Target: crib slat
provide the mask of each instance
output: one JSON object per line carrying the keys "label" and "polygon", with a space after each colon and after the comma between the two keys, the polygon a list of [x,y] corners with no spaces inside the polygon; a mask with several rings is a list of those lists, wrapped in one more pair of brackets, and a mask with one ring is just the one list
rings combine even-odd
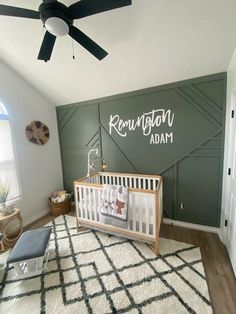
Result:
{"label": "crib slat", "polygon": [[130,187],[130,182],[131,178],[129,177],[127,177],[127,186]]}
{"label": "crib slat", "polygon": [[88,219],[88,201],[87,188],[82,189],[84,190],[84,199],[85,203],[84,207],[85,213],[85,218]]}
{"label": "crib slat", "polygon": [[149,208],[148,204],[149,205],[148,199],[149,198],[145,197],[145,212],[146,224],[145,222],[146,228],[145,227],[146,231],[146,234],[149,234],[150,230],[150,215]]}
{"label": "crib slat", "polygon": [[76,212],[77,216],[81,216],[79,214],[80,207],[79,204],[79,194],[78,187],[75,186],[74,189],[75,203]]}
{"label": "crib slat", "polygon": [[141,189],[141,178],[138,178],[138,188]]}
{"label": "crib slat", "polygon": [[96,195],[97,197],[97,189],[94,189],[93,192],[93,206],[94,208],[92,210],[94,214],[94,220],[97,221],[97,203],[96,199],[97,201]]}
{"label": "crib slat", "polygon": [[133,213],[133,231],[136,231],[136,213],[137,207],[136,202],[136,198],[134,193],[132,193],[132,203],[133,207],[132,205],[133,210],[132,215]]}
{"label": "crib slat", "polygon": [[79,217],[82,217],[83,219],[83,198],[82,189],[83,188],[79,187]]}
{"label": "crib slat", "polygon": [[158,185],[158,180],[155,179],[155,191],[157,189]]}
{"label": "crib slat", "polygon": [[129,230],[133,230],[132,225],[131,227],[131,223],[133,216],[133,207],[132,198],[132,194],[129,193],[128,196],[128,228]]}
{"label": "crib slat", "polygon": [[152,225],[153,223],[153,235],[156,235],[156,231],[157,225],[156,227],[157,221],[157,198],[156,200],[157,196],[158,195],[155,195],[152,201],[153,218]]}
{"label": "crib slat", "polygon": [[98,221],[100,221],[100,217],[101,203],[101,191],[103,190],[100,189],[98,190],[96,191],[98,191],[97,198],[98,202],[97,200],[98,206]]}
{"label": "crib slat", "polygon": [[88,188],[87,190],[88,192],[88,209],[89,219],[93,220],[92,219],[92,189]]}
{"label": "crib slat", "polygon": [[138,211],[139,213],[138,212],[139,218],[138,217],[139,224],[139,232],[142,232],[142,222],[143,218],[142,220],[143,216],[142,218],[143,206],[143,202],[142,197],[139,196],[139,203],[138,201],[139,207]]}

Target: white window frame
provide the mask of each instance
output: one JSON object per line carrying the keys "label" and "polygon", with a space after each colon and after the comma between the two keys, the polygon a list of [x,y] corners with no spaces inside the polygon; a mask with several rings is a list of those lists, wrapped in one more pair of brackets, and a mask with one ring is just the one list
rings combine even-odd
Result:
{"label": "white window frame", "polygon": [[11,140],[13,152],[14,162],[16,171],[16,175],[18,183],[19,195],[16,197],[12,199],[7,201],[7,204],[10,206],[22,200],[23,197],[22,190],[21,182],[20,177],[19,166],[18,161],[16,148],[15,135],[12,119],[12,117],[9,109],[7,105],[6,107],[6,103],[1,97],[0,99],[0,104],[3,108],[6,113],[6,115],[4,115],[0,114],[0,120],[5,120],[9,121],[10,128],[11,132]]}

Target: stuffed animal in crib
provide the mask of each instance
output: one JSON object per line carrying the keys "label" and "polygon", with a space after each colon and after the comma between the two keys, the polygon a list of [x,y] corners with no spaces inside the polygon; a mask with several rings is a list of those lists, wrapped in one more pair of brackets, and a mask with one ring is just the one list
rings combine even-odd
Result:
{"label": "stuffed animal in crib", "polygon": [[116,209],[116,213],[122,215],[123,213],[122,209],[124,208],[125,202],[120,201],[119,199],[116,199],[116,204],[117,208]]}

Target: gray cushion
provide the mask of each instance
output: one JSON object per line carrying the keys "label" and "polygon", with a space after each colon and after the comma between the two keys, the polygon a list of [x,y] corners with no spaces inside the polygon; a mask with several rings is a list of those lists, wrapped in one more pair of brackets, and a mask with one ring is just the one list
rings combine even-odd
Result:
{"label": "gray cushion", "polygon": [[52,229],[51,227],[47,227],[45,228],[41,228],[24,232],[20,237],[11,252],[7,260],[7,263],[12,263],[22,261],[39,257],[44,255],[46,250],[47,245],[49,240]]}

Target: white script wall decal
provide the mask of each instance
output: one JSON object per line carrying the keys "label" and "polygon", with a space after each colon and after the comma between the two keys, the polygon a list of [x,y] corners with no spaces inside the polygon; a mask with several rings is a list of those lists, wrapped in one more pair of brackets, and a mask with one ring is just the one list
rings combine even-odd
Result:
{"label": "white script wall decal", "polygon": [[135,119],[131,119],[125,120],[121,119],[118,114],[114,115],[110,115],[109,128],[109,134],[111,135],[113,130],[117,132],[121,137],[127,137],[128,131],[132,132],[136,130],[137,128],[141,128],[144,136],[147,136],[151,134],[150,140],[150,144],[173,143],[173,132],[157,134],[153,134],[153,129],[161,126],[162,125],[167,125],[168,127],[172,127],[174,120],[174,112],[173,114],[169,108],[168,110],[162,109],[151,110],[153,111],[145,113]]}

